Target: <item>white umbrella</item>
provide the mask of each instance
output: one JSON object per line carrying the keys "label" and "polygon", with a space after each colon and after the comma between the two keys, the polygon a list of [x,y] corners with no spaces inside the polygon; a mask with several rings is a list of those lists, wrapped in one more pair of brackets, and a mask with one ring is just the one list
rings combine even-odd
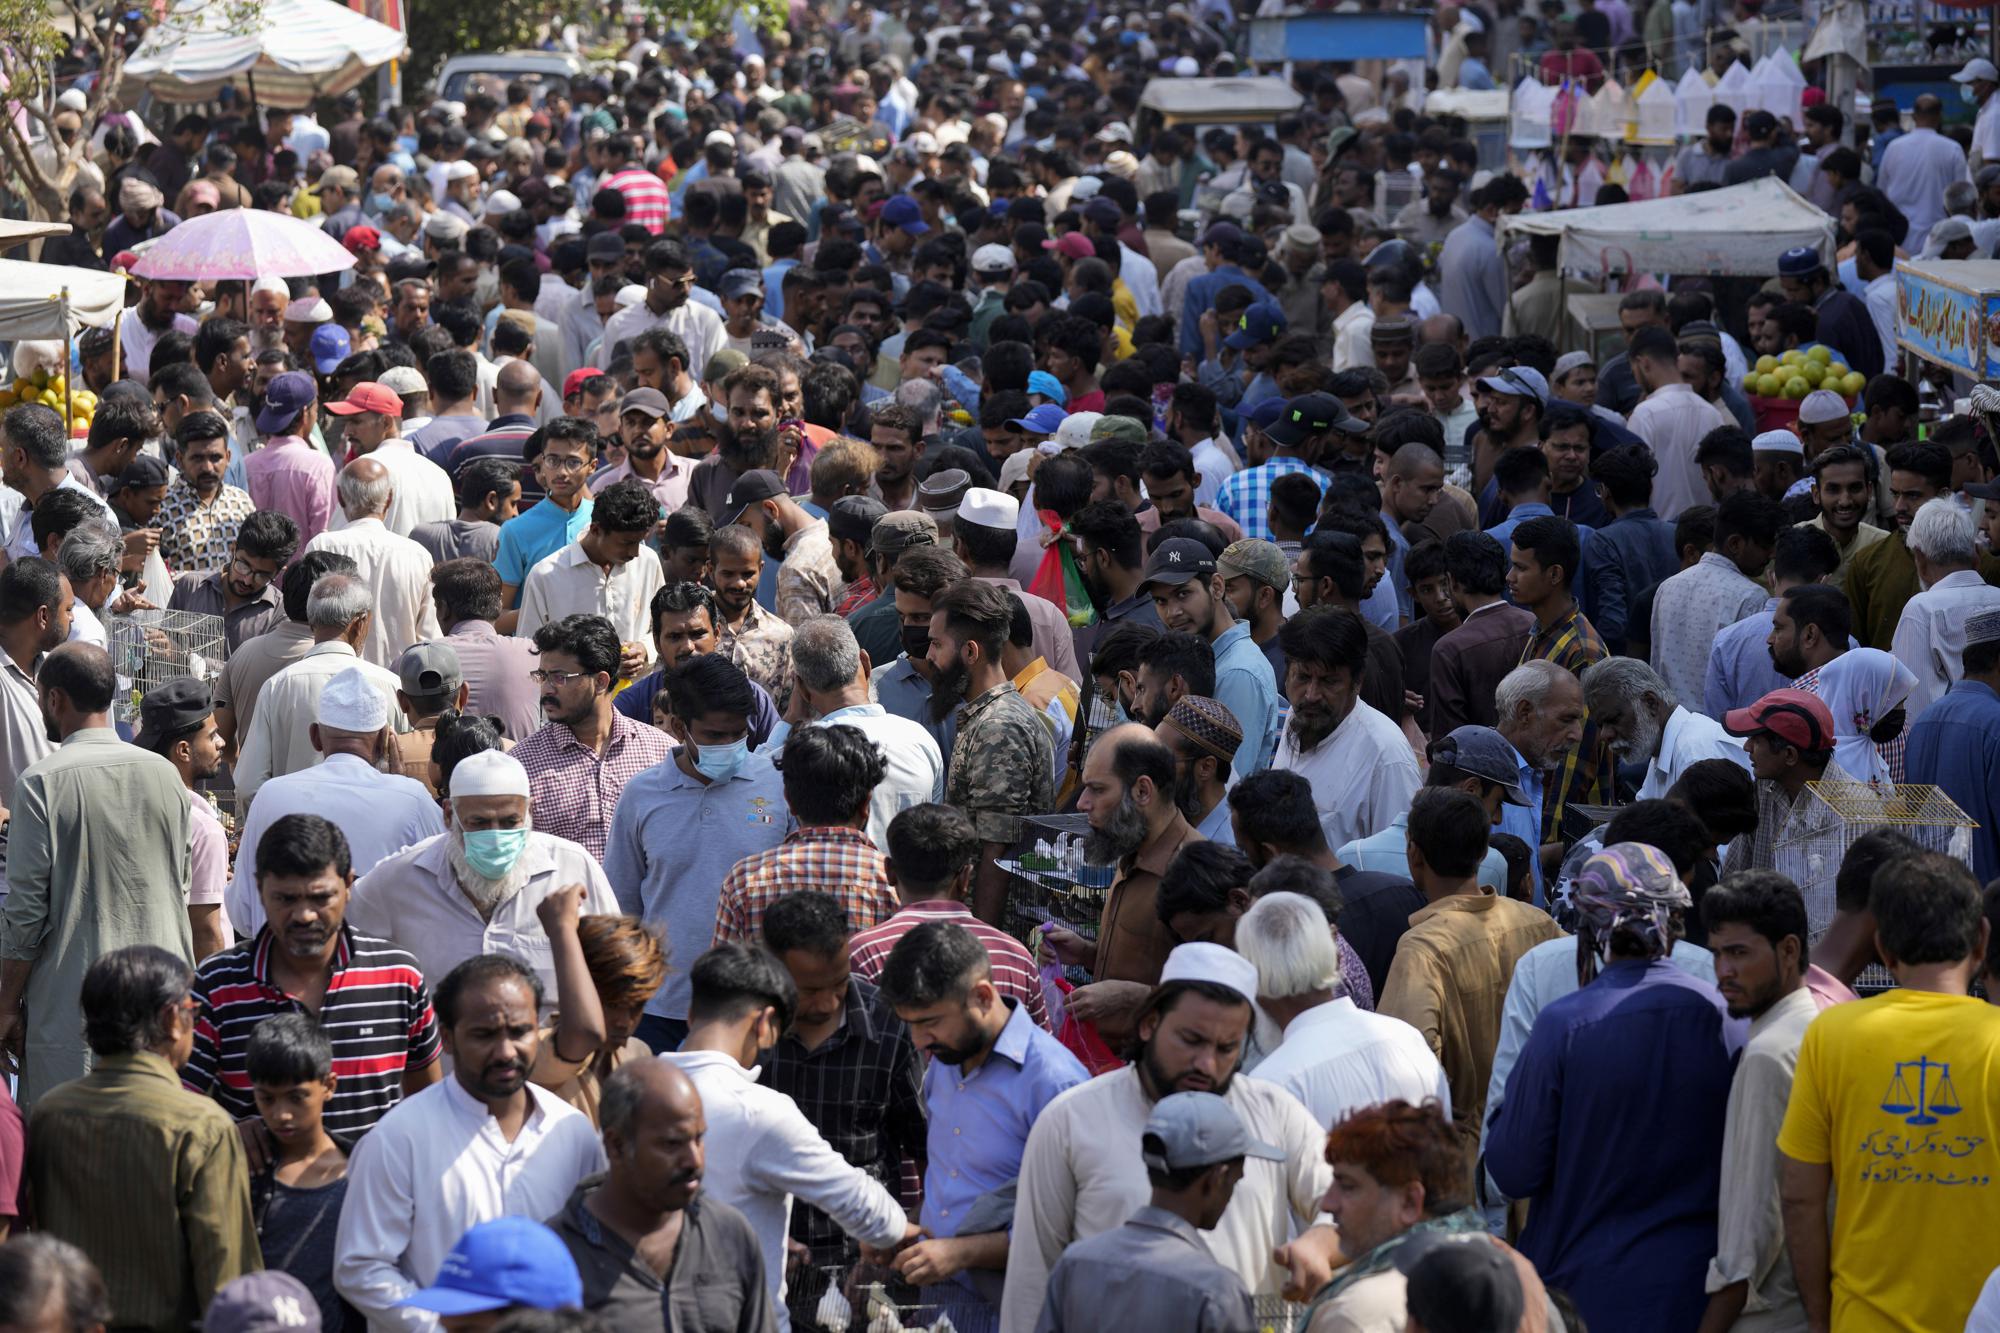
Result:
{"label": "white umbrella", "polygon": [[144,85],[159,99],[170,102],[198,102],[212,99],[221,87],[241,80],[260,103],[294,110],[357,86],[373,69],[408,53],[405,34],[331,0],[265,0],[255,8],[256,24],[248,31],[234,30],[242,11],[222,0],[197,0],[173,8],[164,24],[151,30],[126,65],[125,76]]}

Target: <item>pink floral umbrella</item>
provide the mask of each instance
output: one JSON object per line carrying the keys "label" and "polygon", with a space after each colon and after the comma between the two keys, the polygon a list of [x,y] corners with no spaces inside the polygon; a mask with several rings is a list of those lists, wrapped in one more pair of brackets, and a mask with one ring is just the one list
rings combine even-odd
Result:
{"label": "pink floral umbrella", "polygon": [[321,230],[317,223],[261,209],[230,208],[183,221],[152,244],[132,268],[133,275],[147,279],[187,281],[236,279],[252,281],[265,276],[302,277],[350,269],[356,260],[343,246]]}

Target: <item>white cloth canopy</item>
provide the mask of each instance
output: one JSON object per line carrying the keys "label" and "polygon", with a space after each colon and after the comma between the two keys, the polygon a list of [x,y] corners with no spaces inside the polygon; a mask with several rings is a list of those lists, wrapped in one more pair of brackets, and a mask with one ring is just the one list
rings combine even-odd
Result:
{"label": "white cloth canopy", "polygon": [[[5,260],[0,260],[0,341],[62,339],[83,326],[111,327],[122,309],[126,283],[120,275],[83,268]],[[68,289],[67,319],[63,299],[64,288]]]}
{"label": "white cloth canopy", "polygon": [[266,0],[254,10],[258,21],[250,31],[233,30],[231,7],[219,0],[198,0],[195,4],[176,6],[168,22],[151,30],[126,65],[125,76],[146,86],[156,98],[173,103],[211,100],[222,86],[234,83],[246,91],[253,85],[257,103],[291,109],[305,108],[316,98],[332,96],[357,86],[372,70],[407,53],[408,43],[402,33],[331,0]]}
{"label": "white cloth canopy", "polygon": [[1813,246],[1830,265],[1833,252],[1834,220],[1781,181],[1768,177],[1734,186],[1631,203],[1503,216],[1499,228],[1503,242],[1525,235],[1556,235],[1562,237],[1562,267],[1588,279],[1600,277],[1608,257],[1621,272],[1769,276],[1784,249]]}
{"label": "white cloth canopy", "polygon": [[65,222],[42,222],[0,219],[0,252],[35,239],[50,238],[69,234],[71,227]]}

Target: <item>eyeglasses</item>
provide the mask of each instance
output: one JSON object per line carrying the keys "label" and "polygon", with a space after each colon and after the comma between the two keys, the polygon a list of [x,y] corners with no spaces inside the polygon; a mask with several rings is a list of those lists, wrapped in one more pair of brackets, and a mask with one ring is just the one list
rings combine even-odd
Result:
{"label": "eyeglasses", "polygon": [[595,675],[596,673],[580,671],[560,671],[537,669],[528,672],[529,679],[538,684],[556,684],[559,688],[577,680]]}
{"label": "eyeglasses", "polygon": [[545,452],[538,458],[538,464],[546,464],[556,471],[565,472],[579,471],[589,467],[592,460],[586,457],[563,455],[555,455]]}
{"label": "eyeglasses", "polygon": [[232,557],[230,567],[232,572],[240,578],[268,585],[275,576],[275,572],[268,572],[252,567],[244,557],[238,555]]}

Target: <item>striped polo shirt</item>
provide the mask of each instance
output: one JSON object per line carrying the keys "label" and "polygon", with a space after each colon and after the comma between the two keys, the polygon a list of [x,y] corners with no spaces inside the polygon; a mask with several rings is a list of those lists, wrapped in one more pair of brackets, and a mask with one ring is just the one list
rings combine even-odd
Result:
{"label": "striped polo shirt", "polygon": [[[422,1068],[441,1058],[440,1034],[425,981],[412,955],[383,940],[356,933],[343,924],[318,1019],[331,1042],[337,1087],[324,1109],[324,1126],[330,1134],[350,1138],[360,1137],[400,1100],[405,1069]],[[309,1011],[270,980],[268,962],[275,942],[267,926],[252,939],[208,957],[199,967],[193,993],[199,1004],[193,1053],[181,1072],[185,1087],[210,1096],[238,1121],[257,1114],[245,1060],[250,1034],[262,1021],[277,1015]]]}

